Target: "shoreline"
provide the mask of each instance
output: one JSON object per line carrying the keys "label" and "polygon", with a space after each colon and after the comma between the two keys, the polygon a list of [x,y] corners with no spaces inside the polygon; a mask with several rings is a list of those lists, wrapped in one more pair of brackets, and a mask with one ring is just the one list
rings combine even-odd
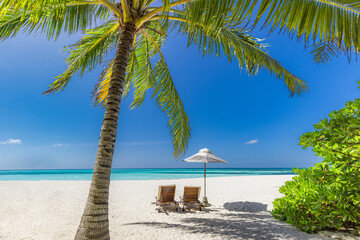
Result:
{"label": "shoreline", "polygon": [[[71,168],[65,169],[52,168],[48,169],[44,168],[45,169],[0,169],[0,173],[2,171],[34,171],[59,170],[93,170],[93,168],[85,168],[75,169]],[[281,168],[241,168],[233,167],[235,168],[223,167],[207,167],[207,169],[293,169],[297,167]],[[158,167],[160,168],[111,168],[114,170],[119,170],[123,169],[127,170],[132,169],[173,169],[203,169],[203,167],[192,168],[188,167],[184,168],[164,168]]]}
{"label": "shoreline", "polygon": [[[63,179],[61,180],[0,180],[0,184],[2,182],[91,182],[91,180],[75,180],[71,179],[67,180]],[[294,174],[281,174],[257,175],[247,175],[227,176],[206,176],[207,179],[218,178],[228,178],[247,177],[252,177],[265,176],[263,177],[272,176],[296,176],[295,172]],[[159,179],[128,179],[112,180],[111,178],[111,182],[128,181],[157,181],[164,180],[168,181],[173,180],[178,180],[197,179],[203,179],[203,177],[196,177],[192,178],[179,178]]]}

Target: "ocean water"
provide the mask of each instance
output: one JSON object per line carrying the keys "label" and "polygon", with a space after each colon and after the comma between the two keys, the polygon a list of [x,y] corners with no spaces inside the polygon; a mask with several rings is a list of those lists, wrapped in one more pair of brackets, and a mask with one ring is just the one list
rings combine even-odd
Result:
{"label": "ocean water", "polygon": [[[75,181],[77,180],[82,181],[91,180],[93,170],[89,169],[68,169],[66,170],[0,170],[0,181],[29,181],[50,180],[59,181],[66,180]],[[112,169],[111,180],[143,180],[166,179],[198,178],[202,178],[204,173],[202,168],[185,168],[181,169]],[[283,175],[294,174],[290,168],[264,168],[262,169],[258,168],[254,169],[236,168],[207,168],[207,177],[247,176],[252,175]]]}

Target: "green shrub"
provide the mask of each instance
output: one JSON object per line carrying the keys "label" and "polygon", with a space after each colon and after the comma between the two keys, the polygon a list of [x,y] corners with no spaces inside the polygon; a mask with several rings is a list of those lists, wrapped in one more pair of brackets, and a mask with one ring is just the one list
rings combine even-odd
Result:
{"label": "green shrub", "polygon": [[275,208],[271,212],[275,218],[299,227],[302,231],[313,232],[324,229],[331,230],[352,230],[356,229],[360,234],[360,110],[360,98],[353,101],[347,102],[345,108],[333,112],[329,114],[329,119],[325,118],[318,123],[314,125],[315,131],[306,133],[300,137],[300,144],[305,148],[311,148],[315,153],[323,159],[322,163],[315,164],[315,166],[305,169],[293,169],[297,176],[280,188],[280,192],[286,196],[276,199],[273,204]]}

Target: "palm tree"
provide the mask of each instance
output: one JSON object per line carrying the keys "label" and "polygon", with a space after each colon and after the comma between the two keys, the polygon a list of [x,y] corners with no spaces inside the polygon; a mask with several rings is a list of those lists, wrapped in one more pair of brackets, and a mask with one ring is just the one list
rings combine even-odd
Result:
{"label": "palm tree", "polygon": [[[314,23],[323,22],[329,18],[327,6],[333,4],[332,8],[339,12],[339,18],[346,24],[358,24],[353,22],[357,15],[349,10],[340,0],[314,1],[293,1],[299,4],[320,3],[320,7],[315,4],[316,17],[309,19],[305,13],[301,19],[292,4],[285,5],[283,0],[263,0],[257,7],[258,0],[120,0],[117,4],[112,0],[1,0],[0,5],[0,39],[12,38],[21,30],[26,34],[43,33],[50,39],[56,39],[63,31],[70,34],[80,31],[85,33],[81,40],[72,45],[65,47],[64,51],[70,53],[66,60],[68,67],[61,75],[57,76],[46,93],[62,91],[75,73],[81,76],[86,71],[91,71],[103,62],[105,67],[93,92],[95,103],[104,105],[105,111],[91,185],[86,205],[75,239],[109,239],[108,204],[110,176],[113,154],[117,132],[118,119],[121,100],[128,94],[130,87],[134,89],[132,107],[140,107],[147,91],[151,89],[158,105],[169,119],[168,123],[174,146],[174,157],[178,156],[186,149],[190,135],[190,128],[187,116],[172,79],[161,49],[172,30],[188,37],[188,46],[195,45],[204,56],[210,54],[227,57],[229,61],[237,61],[240,67],[245,69],[252,75],[262,68],[270,71],[276,78],[283,79],[291,94],[300,94],[306,90],[306,83],[286,70],[280,63],[269,56],[265,50],[265,45],[246,31],[246,24],[254,19],[257,24],[264,12],[269,11],[265,24],[273,22],[275,26],[285,27],[289,31],[300,29],[301,36],[310,33],[325,36],[324,40],[331,41],[332,31],[327,24],[323,27],[313,30]],[[295,17],[288,19],[283,16],[287,13],[288,7],[291,14],[296,16],[305,23],[298,25],[283,23],[284,19],[291,22]],[[339,39],[348,41],[349,28],[337,28],[335,36]],[[107,54],[116,47],[115,57],[105,61]],[[286,10],[275,8],[278,2]],[[357,46],[357,42],[352,41],[350,45]]]}

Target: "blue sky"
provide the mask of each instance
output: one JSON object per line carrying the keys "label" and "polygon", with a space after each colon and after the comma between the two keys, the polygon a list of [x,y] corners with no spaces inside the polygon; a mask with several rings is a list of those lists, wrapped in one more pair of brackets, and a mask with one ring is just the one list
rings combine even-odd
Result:
{"label": "blue sky", "polygon": [[[360,80],[360,68],[357,62],[348,63],[344,56],[325,65],[316,65],[301,43],[282,35],[273,34],[267,37],[266,42],[270,43],[269,52],[293,73],[309,82],[310,92],[300,97],[291,98],[283,82],[272,77],[267,71],[263,70],[255,77],[249,77],[245,71],[239,70],[237,63],[228,63],[226,58],[217,58],[212,56],[202,57],[195,48],[186,48],[186,39],[182,37],[169,39],[163,51],[173,76],[176,85],[190,119],[192,134],[188,150],[183,157],[187,157],[197,152],[200,148],[207,147],[220,157],[228,161],[228,165],[212,165],[215,167],[309,167],[320,160],[309,150],[304,150],[298,144],[298,136],[313,129],[312,125],[326,116],[331,111],[343,107],[346,102],[359,96],[356,80]],[[102,109],[91,104],[90,94],[102,67],[80,78],[74,78],[63,93],[46,96],[41,94],[56,75],[60,74],[66,67],[64,60],[66,56],[58,52],[64,45],[74,42],[79,36],[62,36],[57,42],[47,41],[43,36],[20,36],[0,43],[0,169],[92,168],[95,160],[97,145],[103,113]],[[118,135],[113,164],[114,168],[169,167],[203,167],[198,164],[181,162],[172,158],[172,145],[165,116],[160,112],[152,99],[148,95],[141,109],[130,110],[131,96],[122,103],[120,114]],[[255,36],[262,37],[266,36],[266,32],[254,32]]]}

